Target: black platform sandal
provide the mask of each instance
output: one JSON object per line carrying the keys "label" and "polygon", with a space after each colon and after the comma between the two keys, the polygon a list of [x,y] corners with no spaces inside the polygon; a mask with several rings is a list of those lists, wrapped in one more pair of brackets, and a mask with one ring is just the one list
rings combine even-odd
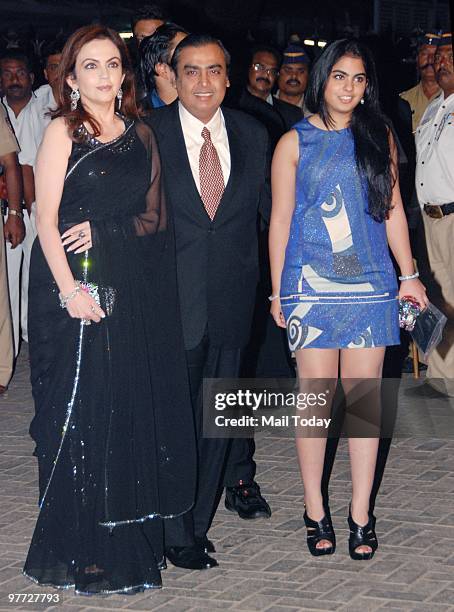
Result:
{"label": "black platform sandal", "polygon": [[[306,509],[303,516],[307,531],[307,545],[310,552],[313,556],[329,555],[335,553],[336,544],[336,540],[331,518],[330,512],[328,508],[324,517],[319,521],[312,520],[308,515]],[[327,540],[331,542],[331,546],[324,548],[317,548],[317,544],[322,540]]]}
{"label": "black platform sandal", "polygon": [[[354,560],[368,560],[372,559],[378,547],[378,542],[375,530],[375,517],[369,512],[369,519],[366,525],[362,526],[359,525],[354,522],[351,515],[351,507],[349,507],[349,511],[348,522],[350,530],[349,543],[349,551],[350,557]],[[363,545],[371,548],[371,552],[357,552],[356,550],[358,547]]]}

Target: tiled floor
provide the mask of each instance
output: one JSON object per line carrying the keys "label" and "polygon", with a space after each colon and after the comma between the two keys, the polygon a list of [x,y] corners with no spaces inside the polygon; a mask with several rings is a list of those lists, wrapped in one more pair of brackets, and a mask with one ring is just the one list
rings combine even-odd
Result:
{"label": "tiled floor", "polygon": [[273,514],[270,520],[244,521],[220,507],[210,534],[217,547],[220,567],[205,572],[187,571],[172,567],[163,572],[164,589],[134,596],[82,597],[59,591],[60,602],[52,605],[33,603],[9,603],[8,594],[55,593],[49,588],[39,588],[22,577],[21,570],[36,517],[36,467],[27,430],[33,410],[28,377],[28,364],[25,349],[20,358],[16,374],[6,397],[0,398],[0,610],[57,610],[75,612],[79,610],[154,610],[175,612],[225,609],[239,611],[295,612],[301,610],[342,610],[350,612],[373,610],[435,612],[454,610],[454,440],[418,437],[394,440],[376,510],[380,547],[372,562],[362,563],[351,561],[347,553],[346,513],[350,495],[349,470],[345,443],[341,443],[331,485],[331,503],[338,540],[338,548],[334,556],[324,559],[313,559],[307,551],[302,517],[303,509],[302,489],[295,459],[294,441],[289,437],[261,433],[257,440],[258,480],[273,509]]}

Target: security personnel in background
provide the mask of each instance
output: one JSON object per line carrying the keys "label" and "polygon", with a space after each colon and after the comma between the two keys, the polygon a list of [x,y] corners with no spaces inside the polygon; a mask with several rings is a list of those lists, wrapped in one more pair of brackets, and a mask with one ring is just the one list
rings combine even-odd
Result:
{"label": "security personnel in background", "polygon": [[278,90],[274,97],[277,99],[287,102],[296,106],[302,110],[304,115],[310,114],[304,106],[305,92],[307,87],[309,75],[310,60],[304,48],[298,45],[292,45],[287,47],[283,53],[283,57],[277,82]]}
{"label": "security personnel in background", "polygon": [[442,341],[429,357],[427,378],[432,388],[454,397],[454,200],[454,74],[452,37],[451,33],[444,33],[438,40],[434,62],[435,76],[441,92],[429,105],[423,116],[415,135],[417,152],[416,181],[416,191],[423,215],[429,271],[420,266],[421,273],[426,272],[427,278],[423,278],[430,299],[448,318]]}
{"label": "security personnel in background", "polygon": [[[0,215],[0,264],[0,395],[5,392],[12,373],[14,353],[7,275],[5,247],[5,240],[10,244],[11,248],[15,248],[24,240],[25,230],[23,221],[22,202],[23,189],[22,184],[22,176],[17,156],[20,149],[7,120],[6,112],[0,103],[0,164],[1,170],[0,201],[4,215]],[[8,195],[8,203],[5,198],[3,191],[3,181]]]}
{"label": "security personnel in background", "polygon": [[420,80],[416,86],[400,94],[401,98],[407,101],[410,105],[412,116],[412,125],[414,133],[429,103],[440,93],[440,89],[435,77],[435,73],[433,63],[438,41],[440,37],[439,34],[427,33],[422,38],[418,47],[417,64]]}

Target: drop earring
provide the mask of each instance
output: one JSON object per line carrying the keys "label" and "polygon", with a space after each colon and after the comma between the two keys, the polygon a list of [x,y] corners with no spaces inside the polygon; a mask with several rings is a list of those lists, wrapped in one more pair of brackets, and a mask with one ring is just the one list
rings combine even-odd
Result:
{"label": "drop earring", "polygon": [[120,111],[121,108],[122,101],[123,95],[123,91],[121,87],[120,88],[117,93],[118,107]]}
{"label": "drop earring", "polygon": [[71,92],[70,96],[71,102],[71,111],[75,111],[77,108],[78,101],[80,100],[80,93],[78,89],[73,89]]}

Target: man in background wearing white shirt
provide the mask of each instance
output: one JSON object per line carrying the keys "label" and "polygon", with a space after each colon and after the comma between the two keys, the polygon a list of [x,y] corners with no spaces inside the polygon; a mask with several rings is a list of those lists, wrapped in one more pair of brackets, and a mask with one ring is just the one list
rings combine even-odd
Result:
{"label": "man in background wearing white shirt", "polygon": [[440,36],[434,62],[434,67],[437,81],[442,91],[430,104],[424,114],[415,135],[417,151],[416,184],[418,199],[422,208],[429,266],[432,277],[427,284],[429,297],[448,318],[442,341],[430,355],[427,376],[429,382],[436,390],[454,397],[454,75],[452,37],[449,32]]}
{"label": "man in background wearing white shirt", "polygon": [[18,50],[8,50],[0,60],[0,77],[1,89],[4,95],[1,101],[7,112],[8,117],[20,147],[19,160],[22,172],[24,189],[24,219],[26,234],[23,243],[14,249],[7,245],[7,256],[8,276],[15,348],[16,355],[19,347],[20,328],[24,340],[27,341],[28,277],[31,248],[36,234],[34,204],[35,197],[34,180],[34,167],[38,148],[41,142],[45,126],[42,115],[42,107],[32,91],[34,76],[31,70],[28,58]]}
{"label": "man in background wearing white shirt", "polygon": [[[13,249],[18,247],[24,238],[24,227],[22,219],[22,177],[17,157],[19,147],[7,121],[6,112],[0,104],[0,164],[2,171],[2,178],[6,183],[9,193],[8,207],[5,226],[3,226],[3,220],[0,216],[0,269],[0,396],[5,392],[13,370],[13,341],[7,278],[7,270],[5,252],[5,240]],[[3,198],[3,192],[0,188],[0,198]]]}
{"label": "man in background wearing white shirt", "polygon": [[63,41],[55,40],[46,47],[43,54],[43,70],[47,83],[38,88],[34,93],[42,105],[43,113],[43,120],[46,125],[51,121],[51,116],[49,112],[55,110],[57,106],[57,82],[58,68],[61,60],[63,45]]}

